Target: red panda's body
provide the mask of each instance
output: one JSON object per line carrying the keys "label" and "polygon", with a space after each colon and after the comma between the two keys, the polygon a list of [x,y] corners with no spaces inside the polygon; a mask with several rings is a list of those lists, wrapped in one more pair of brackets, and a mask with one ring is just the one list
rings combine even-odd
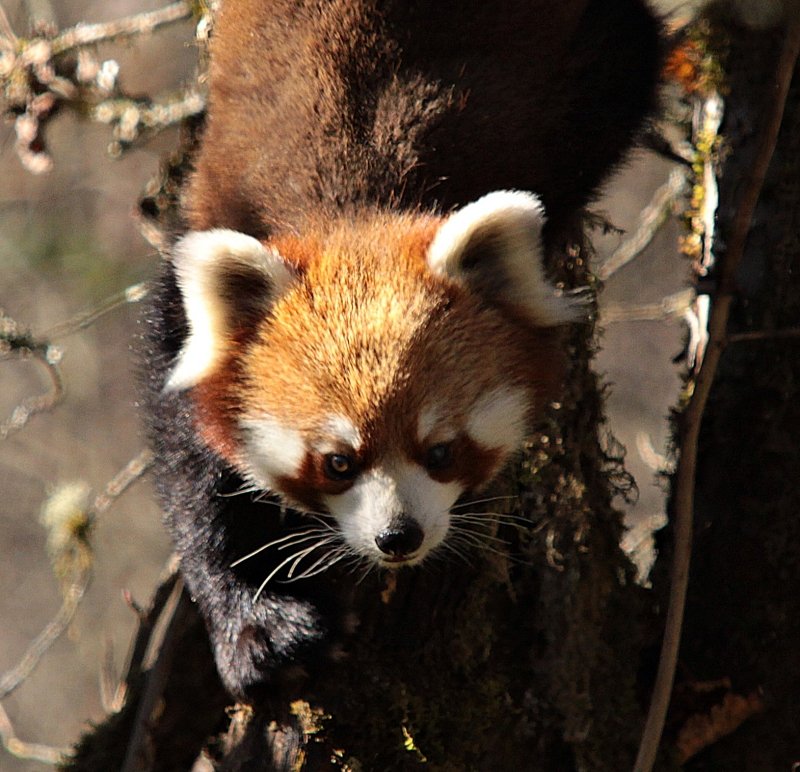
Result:
{"label": "red panda's body", "polygon": [[[313,2],[225,0],[212,45],[210,116],[184,203],[189,232],[177,242],[150,312],[145,352],[148,359],[147,412],[157,456],[156,477],[187,581],[207,620],[222,678],[233,692],[244,692],[329,639],[337,615],[321,572],[341,560],[388,567],[416,564],[447,543],[451,509],[462,496],[485,488],[525,439],[558,389],[564,366],[558,327],[581,316],[582,300],[555,290],[542,268],[545,212],[555,228],[585,203],[622,154],[652,103],[657,60],[657,25],[638,1],[464,3],[360,0]],[[285,520],[247,495],[272,495],[298,511]],[[279,587],[274,579],[309,578]]]}

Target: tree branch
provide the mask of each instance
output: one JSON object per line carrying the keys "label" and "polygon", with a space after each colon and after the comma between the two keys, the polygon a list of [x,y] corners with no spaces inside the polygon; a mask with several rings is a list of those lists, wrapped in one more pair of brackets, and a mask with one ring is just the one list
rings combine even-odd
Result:
{"label": "tree branch", "polygon": [[31,760],[54,765],[62,762],[69,752],[68,748],[58,748],[35,743],[29,743],[21,740],[17,737],[12,723],[4,707],[0,703],[0,739],[8,752],[19,759]]}
{"label": "tree branch", "polygon": [[603,282],[623,267],[640,255],[670,215],[678,198],[682,195],[686,187],[685,169],[672,170],[667,181],[657,189],[648,205],[640,214],[636,227],[631,236],[624,241],[613,254],[608,257],[596,270],[597,277]]}
{"label": "tree branch", "polygon": [[787,30],[776,69],[773,94],[765,112],[767,119],[759,135],[756,154],[749,177],[744,181],[743,190],[733,221],[724,260],[719,260],[720,288],[709,320],[709,345],[694,382],[692,395],[680,420],[680,451],[674,487],[674,547],[669,605],[657,677],[634,772],[649,772],[653,767],[657,753],[672,689],[680,640],[690,564],[693,526],[694,494],[699,432],[705,407],[727,337],[727,325],[734,296],[736,272],[744,253],[749,229],[777,141],[789,87],[800,52],[800,15],[796,15]]}
{"label": "tree branch", "polygon": [[22,684],[35,668],[43,656],[69,626],[84,596],[91,578],[92,564],[89,535],[97,518],[137,480],[149,469],[152,456],[150,451],[143,451],[118,472],[91,504],[87,505],[89,491],[58,489],[49,499],[43,519],[49,529],[48,544],[55,569],[64,584],[62,604],[58,612],[29,646],[19,663],[0,677],[0,701]]}
{"label": "tree branch", "polygon": [[119,38],[149,33],[162,26],[191,18],[192,14],[192,4],[186,0],[179,0],[163,8],[149,12],[138,13],[109,22],[93,24],[79,24],[57,35],[51,42],[53,55],[57,55],[78,47],[113,41]]}
{"label": "tree branch", "polygon": [[[53,162],[46,149],[45,128],[62,105],[75,109],[97,121],[114,124],[114,140],[109,148],[112,155],[118,155],[142,134],[161,130],[203,110],[205,98],[193,89],[161,104],[123,94],[118,85],[119,66],[113,59],[98,64],[91,49],[101,43],[150,32],[162,26],[190,18],[194,7],[186,0],[181,0],[156,11],[146,12],[99,24],[81,24],[56,34],[46,27],[25,40],[15,35],[0,5],[0,85],[5,115],[14,119],[17,155],[26,169],[35,174],[45,173],[52,168]],[[209,24],[207,17],[203,17],[197,32],[204,35]]]}

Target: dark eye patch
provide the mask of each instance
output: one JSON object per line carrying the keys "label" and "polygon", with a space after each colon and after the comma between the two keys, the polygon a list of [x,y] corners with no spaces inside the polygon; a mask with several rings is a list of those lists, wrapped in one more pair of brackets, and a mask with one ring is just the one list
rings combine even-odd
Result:
{"label": "dark eye patch", "polygon": [[353,479],[359,474],[359,467],[355,458],[349,454],[339,453],[327,453],[323,459],[323,471],[326,477],[335,481],[348,481]]}
{"label": "dark eye patch", "polygon": [[452,441],[446,443],[438,443],[429,447],[425,453],[424,460],[425,467],[430,471],[441,471],[446,469],[454,463],[454,450]]}

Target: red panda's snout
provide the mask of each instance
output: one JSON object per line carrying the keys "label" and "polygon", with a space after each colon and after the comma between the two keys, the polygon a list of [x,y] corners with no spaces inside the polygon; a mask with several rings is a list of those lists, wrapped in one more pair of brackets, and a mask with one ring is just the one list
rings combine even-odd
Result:
{"label": "red panda's snout", "polygon": [[[474,388],[447,391],[430,384],[420,393],[412,382],[396,401],[365,425],[341,413],[327,415],[315,425],[311,419],[292,425],[258,410],[241,420],[244,464],[247,476],[260,488],[278,492],[307,511],[327,513],[334,519],[348,553],[389,568],[419,563],[444,542],[451,529],[451,511],[464,492],[476,492],[489,483],[527,436],[534,407],[535,391],[518,386],[503,385],[485,390]],[[418,408],[413,407],[421,397],[426,401]]]}
{"label": "red panda's snout", "polygon": [[359,555],[387,567],[393,567],[418,563],[443,542],[449,529],[449,511],[462,492],[459,482],[441,483],[434,480],[418,465],[397,459],[393,459],[370,470],[347,491],[341,494],[326,497],[326,506],[335,518],[346,544]]}
{"label": "red panda's snout", "polygon": [[190,332],[164,388],[192,388],[197,422],[204,439],[247,479],[311,513],[330,515],[348,553],[387,567],[416,564],[447,541],[454,505],[465,492],[477,491],[489,483],[525,439],[547,402],[557,394],[565,357],[555,328],[582,315],[583,302],[558,293],[543,275],[540,238],[543,215],[538,199],[526,193],[502,191],[490,194],[445,218],[374,212],[326,226],[303,237],[283,237],[267,245],[242,234],[220,230],[189,234],[177,244],[173,258]]}

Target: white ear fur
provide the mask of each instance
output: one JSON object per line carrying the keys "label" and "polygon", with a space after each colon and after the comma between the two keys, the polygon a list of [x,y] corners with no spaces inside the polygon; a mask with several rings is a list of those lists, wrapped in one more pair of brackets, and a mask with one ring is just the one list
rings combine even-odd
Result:
{"label": "white ear fur", "polygon": [[545,220],[543,208],[538,198],[532,194],[520,191],[494,191],[450,215],[440,227],[429,248],[427,257],[430,270],[465,284],[480,292],[519,306],[540,326],[554,326],[577,320],[585,313],[586,302],[581,297],[566,296],[555,288],[544,275],[541,233]]}
{"label": "white ear fur", "polygon": [[166,391],[186,389],[195,385],[215,369],[229,343],[229,336],[236,320],[255,311],[266,312],[287,289],[295,276],[291,269],[277,252],[264,246],[254,238],[232,230],[219,229],[207,231],[190,232],[175,244],[172,258],[189,328],[189,333],[164,387]]}

